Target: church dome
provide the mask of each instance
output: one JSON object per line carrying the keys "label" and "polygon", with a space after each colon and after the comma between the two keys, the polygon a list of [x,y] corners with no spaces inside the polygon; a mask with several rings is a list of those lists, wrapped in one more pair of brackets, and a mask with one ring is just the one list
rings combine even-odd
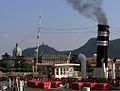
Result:
{"label": "church dome", "polygon": [[13,50],[13,55],[14,57],[18,56],[22,56],[22,51],[18,44],[16,42],[16,46]]}

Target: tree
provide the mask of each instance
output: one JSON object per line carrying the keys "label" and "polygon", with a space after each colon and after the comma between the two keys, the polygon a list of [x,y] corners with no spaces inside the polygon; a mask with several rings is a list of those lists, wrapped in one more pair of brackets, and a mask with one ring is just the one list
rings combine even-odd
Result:
{"label": "tree", "polygon": [[72,55],[71,60],[70,58],[70,63],[79,63],[78,56],[79,55],[74,55],[76,54]]}
{"label": "tree", "polygon": [[88,72],[93,72],[94,71],[94,67],[90,64],[87,64],[87,72],[90,73]]}
{"label": "tree", "polygon": [[19,72],[25,62],[26,61],[24,57],[22,56],[16,56],[14,59],[15,63],[14,61],[14,68],[17,70],[15,71],[19,70]]}
{"label": "tree", "polygon": [[12,59],[11,61],[11,57],[7,52],[3,55],[2,56],[1,65],[0,65],[3,69],[5,71],[9,71],[9,69],[10,69],[12,64],[11,63]]}
{"label": "tree", "polygon": [[14,65],[15,71],[24,72],[31,72],[32,70],[32,64],[28,63],[27,62],[27,61],[24,56],[18,56],[14,58],[15,64]]}
{"label": "tree", "polygon": [[27,63],[25,62],[22,67],[21,70],[23,72],[32,72],[32,64]]}

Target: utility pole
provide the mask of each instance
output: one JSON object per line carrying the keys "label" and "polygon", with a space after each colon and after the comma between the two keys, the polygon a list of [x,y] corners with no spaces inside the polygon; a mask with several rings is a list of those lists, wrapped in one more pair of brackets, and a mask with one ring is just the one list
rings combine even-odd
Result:
{"label": "utility pole", "polygon": [[40,35],[41,23],[41,16],[39,16],[38,31],[37,36],[37,49],[36,53],[37,51],[36,60],[36,75],[38,71],[38,64],[39,52],[39,47],[40,43],[39,45],[40,39]]}

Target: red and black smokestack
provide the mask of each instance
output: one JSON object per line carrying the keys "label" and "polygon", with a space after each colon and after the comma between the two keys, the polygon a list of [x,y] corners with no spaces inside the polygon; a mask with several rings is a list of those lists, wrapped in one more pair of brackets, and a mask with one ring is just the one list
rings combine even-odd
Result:
{"label": "red and black smokestack", "polygon": [[102,67],[102,62],[100,61],[104,61],[106,66],[107,66],[108,60],[108,54],[109,40],[109,26],[107,25],[103,25],[99,24],[98,26],[98,30],[97,43],[97,60],[96,67]]}

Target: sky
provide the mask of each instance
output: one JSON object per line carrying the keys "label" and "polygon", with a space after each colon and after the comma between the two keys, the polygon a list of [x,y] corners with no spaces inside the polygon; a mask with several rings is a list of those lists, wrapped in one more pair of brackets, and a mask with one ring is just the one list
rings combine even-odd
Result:
{"label": "sky", "polygon": [[[65,50],[69,50],[78,48],[85,44],[89,39],[97,36],[97,27],[98,23],[97,22],[87,18],[79,13],[71,7],[71,5],[65,0],[0,0],[0,56],[7,52],[11,54],[14,48],[16,43],[18,43],[22,50],[23,50],[29,47],[36,47],[37,45],[37,40],[36,38],[38,29],[39,17],[40,15],[42,18],[40,33],[40,44],[44,43],[60,51]],[[106,15],[108,20],[108,24],[110,27],[110,39],[113,40],[119,38],[120,34],[120,11],[119,13],[120,5],[120,0],[103,0],[103,5],[102,7]]]}

